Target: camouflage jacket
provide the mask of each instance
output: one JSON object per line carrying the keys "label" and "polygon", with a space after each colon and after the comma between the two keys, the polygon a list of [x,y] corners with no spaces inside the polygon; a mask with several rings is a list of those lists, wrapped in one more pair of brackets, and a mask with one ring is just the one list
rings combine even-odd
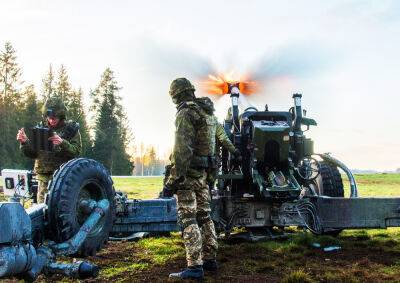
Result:
{"label": "camouflage jacket", "polygon": [[[63,141],[59,146],[54,146],[54,150],[50,152],[48,151],[36,151],[33,149],[29,140],[25,143],[20,146],[21,150],[25,156],[36,159],[35,162],[34,169],[35,173],[40,174],[53,174],[55,170],[59,168],[62,164],[78,156],[81,152],[81,138],[79,130],[79,126],[76,122],[68,121],[58,128],[54,128],[54,130],[62,139],[63,137]],[[73,136],[68,136],[71,132]]]}
{"label": "camouflage jacket", "polygon": [[202,170],[198,168],[190,167],[193,157],[208,157],[215,156],[216,152],[216,142],[218,141],[231,152],[236,149],[230,141],[223,128],[218,122],[216,117],[211,113],[206,111],[195,102],[189,102],[185,102],[178,106],[178,110],[175,122],[176,129],[175,136],[175,142],[171,161],[173,165],[171,169],[171,179],[175,180],[182,176],[198,177],[202,175]]}
{"label": "camouflage jacket", "polygon": [[236,148],[235,147],[232,143],[225,131],[225,130],[221,124],[219,123],[217,124],[216,135],[216,141],[220,144],[231,153],[233,154]]}

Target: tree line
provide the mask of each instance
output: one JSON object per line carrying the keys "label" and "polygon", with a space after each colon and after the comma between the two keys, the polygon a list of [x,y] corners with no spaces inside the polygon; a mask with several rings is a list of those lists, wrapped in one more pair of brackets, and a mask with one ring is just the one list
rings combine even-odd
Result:
{"label": "tree line", "polygon": [[165,171],[165,167],[169,162],[169,160],[166,160],[158,156],[157,152],[154,146],[147,146],[147,148],[144,144],[140,144],[140,149],[135,155],[134,161],[135,167],[133,171],[133,175],[140,176],[156,176],[163,175]]}
{"label": "tree line", "polygon": [[17,61],[17,54],[11,43],[6,42],[4,48],[0,50],[0,170],[5,168],[22,169],[32,169],[33,161],[23,156],[19,149],[19,144],[16,140],[16,134],[19,128],[23,127],[27,130],[37,125],[46,118],[42,115],[42,108],[46,100],[50,97],[56,96],[62,98],[67,107],[67,119],[77,121],[80,125],[80,131],[82,139],[82,151],[81,156],[95,159],[103,163],[113,175],[131,175],[134,167],[133,157],[128,152],[128,147],[133,138],[132,133],[128,125],[126,114],[121,102],[121,98],[119,94],[120,88],[111,68],[106,68],[102,74],[99,82],[90,93],[91,102],[88,108],[84,106],[82,89],[73,87],[69,81],[68,72],[63,64],[56,72],[51,65],[43,78],[41,89],[38,93],[34,85],[25,83],[22,78],[22,70]]}

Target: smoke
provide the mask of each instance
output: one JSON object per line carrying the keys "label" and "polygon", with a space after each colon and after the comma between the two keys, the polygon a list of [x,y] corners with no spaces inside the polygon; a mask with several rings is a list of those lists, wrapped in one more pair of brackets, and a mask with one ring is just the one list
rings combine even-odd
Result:
{"label": "smoke", "polygon": [[156,144],[162,152],[167,152],[173,142],[175,107],[168,93],[171,81],[179,77],[185,77],[192,81],[196,87],[196,81],[208,74],[213,72],[213,67],[210,60],[180,45],[171,45],[165,42],[157,41],[148,37],[143,37],[134,41],[126,41],[127,44],[121,45],[120,51],[117,55],[119,66],[122,66],[117,75],[119,82],[123,86],[122,93],[124,97],[124,102],[127,106],[129,120],[133,122],[132,126],[135,136],[136,142],[143,142],[149,144]]}
{"label": "smoke", "polygon": [[143,39],[138,47],[136,56],[137,60],[134,64],[141,66],[142,72],[150,74],[159,78],[171,80],[177,77],[186,77],[193,80],[198,80],[206,75],[214,72],[214,69],[209,59],[205,58],[194,52],[182,46],[177,46],[169,45],[165,43],[161,43],[151,39]]}
{"label": "smoke", "polygon": [[303,78],[320,74],[332,68],[338,62],[339,54],[334,50],[316,42],[311,42],[307,43],[303,43],[293,44],[278,48],[274,51],[267,53],[259,59],[257,63],[252,70],[250,78],[267,83],[272,80],[282,77],[299,78]]}
{"label": "smoke", "polygon": [[286,105],[289,101],[291,93],[300,92],[307,83],[304,81],[312,79],[320,80],[322,76],[328,73],[343,61],[343,55],[333,48],[325,45],[321,42],[309,41],[310,42],[292,43],[280,47],[266,53],[258,59],[249,70],[249,77],[261,85],[261,90],[259,94],[249,96],[248,101],[259,107],[264,107],[265,103],[269,103],[274,102],[275,105]]}
{"label": "smoke", "polygon": [[[169,136],[173,131],[173,120],[175,109],[168,95],[169,86],[172,80],[178,77],[185,77],[192,81],[197,89],[197,96],[207,95],[200,87],[200,82],[210,74],[217,75],[217,70],[224,70],[226,66],[215,67],[210,58],[201,55],[181,45],[174,45],[143,36],[140,41],[123,46],[122,51],[117,56],[126,71],[121,72],[121,83],[124,87],[125,101],[130,106],[128,115],[132,121],[142,121],[133,127],[139,140],[144,136]],[[273,52],[267,52],[259,58],[249,71],[236,69],[238,75],[242,74],[261,85],[261,92],[239,98],[239,106],[242,111],[253,105],[262,111],[266,103],[277,105],[287,105],[290,101],[290,94],[297,90],[294,82],[299,79],[308,78],[313,76],[317,77],[334,64],[336,56],[332,56],[332,52],[320,44],[311,43],[307,44],[293,44],[277,49]],[[210,97],[214,101],[217,115],[221,120],[225,115],[231,104],[229,95],[215,95]],[[170,125],[167,127],[160,127],[154,132],[154,125]],[[240,54],[241,58],[246,55],[246,59],[251,59],[250,54]],[[152,113],[162,113],[162,115],[152,115]]]}

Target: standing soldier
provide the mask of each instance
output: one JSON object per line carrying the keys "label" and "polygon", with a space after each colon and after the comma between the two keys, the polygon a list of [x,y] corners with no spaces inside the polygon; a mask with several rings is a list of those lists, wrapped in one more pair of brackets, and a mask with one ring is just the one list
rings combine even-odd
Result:
{"label": "standing soldier", "polygon": [[216,146],[214,150],[214,157],[212,158],[214,161],[211,167],[208,168],[207,173],[207,182],[211,191],[214,188],[215,182],[218,172],[218,166],[220,161],[219,152],[219,146],[221,146],[228,151],[234,156],[236,161],[241,161],[242,157],[239,149],[235,148],[225,131],[224,127],[217,121],[217,117],[214,114],[215,109],[213,103],[211,99],[207,97],[196,98],[197,104],[201,106],[204,111],[209,115],[213,116],[216,124],[215,137]]}
{"label": "standing soldier", "polygon": [[79,124],[71,121],[66,121],[66,108],[63,102],[60,98],[54,97],[47,100],[43,108],[43,115],[46,120],[42,124],[53,130],[55,134],[48,139],[54,144],[53,151],[45,151],[41,150],[37,151],[33,148],[23,128],[18,131],[17,139],[20,143],[21,150],[25,156],[35,159],[34,171],[37,175],[37,178],[39,182],[38,195],[38,202],[44,202],[45,195],[47,192],[47,186],[55,170],[59,168],[65,162],[78,156],[81,151],[81,137],[79,131]]}
{"label": "standing soldier", "polygon": [[171,162],[172,166],[166,186],[176,193],[178,210],[178,216],[183,232],[184,245],[186,250],[187,268],[181,272],[169,274],[171,278],[192,279],[202,279],[204,275],[203,270],[217,271],[216,255],[218,246],[215,228],[210,216],[210,195],[207,183],[207,170],[215,164],[215,154],[217,121],[213,115],[207,114],[206,110],[196,99],[194,93],[195,89],[187,78],[178,78],[171,83],[169,92],[173,102],[177,105],[175,141]]}
{"label": "standing soldier", "polygon": [[[240,161],[242,157],[238,148],[237,150],[230,140],[223,127],[217,120],[217,119],[214,115],[215,108],[213,103],[211,99],[207,97],[201,97],[194,100],[208,115],[212,115],[214,118],[216,126],[215,136],[216,146],[214,150],[214,155],[211,159],[212,163],[210,167],[206,169],[207,173],[207,183],[211,191],[214,188],[215,182],[217,176],[220,159],[218,151],[220,146],[229,151],[235,158],[235,160]],[[164,187],[162,192],[160,193],[160,197],[172,197],[173,195],[171,191],[165,186],[168,179],[170,175],[173,164],[171,163],[169,165],[165,166],[165,170],[163,183]],[[171,161],[171,155],[169,159]]]}

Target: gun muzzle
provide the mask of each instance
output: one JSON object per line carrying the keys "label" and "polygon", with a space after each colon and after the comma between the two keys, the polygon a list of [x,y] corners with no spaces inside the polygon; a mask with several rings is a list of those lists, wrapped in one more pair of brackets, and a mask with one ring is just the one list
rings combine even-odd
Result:
{"label": "gun muzzle", "polygon": [[294,125],[293,130],[294,128],[294,148],[296,153],[296,157],[295,162],[298,163],[304,156],[303,140],[304,138],[303,132],[301,128],[302,115],[303,115],[301,103],[301,99],[302,95],[298,93],[294,93],[296,94],[293,94],[294,104],[294,112],[295,116]]}
{"label": "gun muzzle", "polygon": [[239,118],[239,114],[238,101],[240,93],[239,87],[239,83],[229,83],[228,86],[229,92],[231,97],[232,105],[232,119],[234,127],[233,128],[233,133],[235,134],[240,132]]}
{"label": "gun muzzle", "polygon": [[294,105],[294,112],[295,116],[294,127],[295,132],[302,132],[301,129],[301,125],[302,115],[303,115],[301,102],[302,94],[296,93],[294,95],[293,93]]}

